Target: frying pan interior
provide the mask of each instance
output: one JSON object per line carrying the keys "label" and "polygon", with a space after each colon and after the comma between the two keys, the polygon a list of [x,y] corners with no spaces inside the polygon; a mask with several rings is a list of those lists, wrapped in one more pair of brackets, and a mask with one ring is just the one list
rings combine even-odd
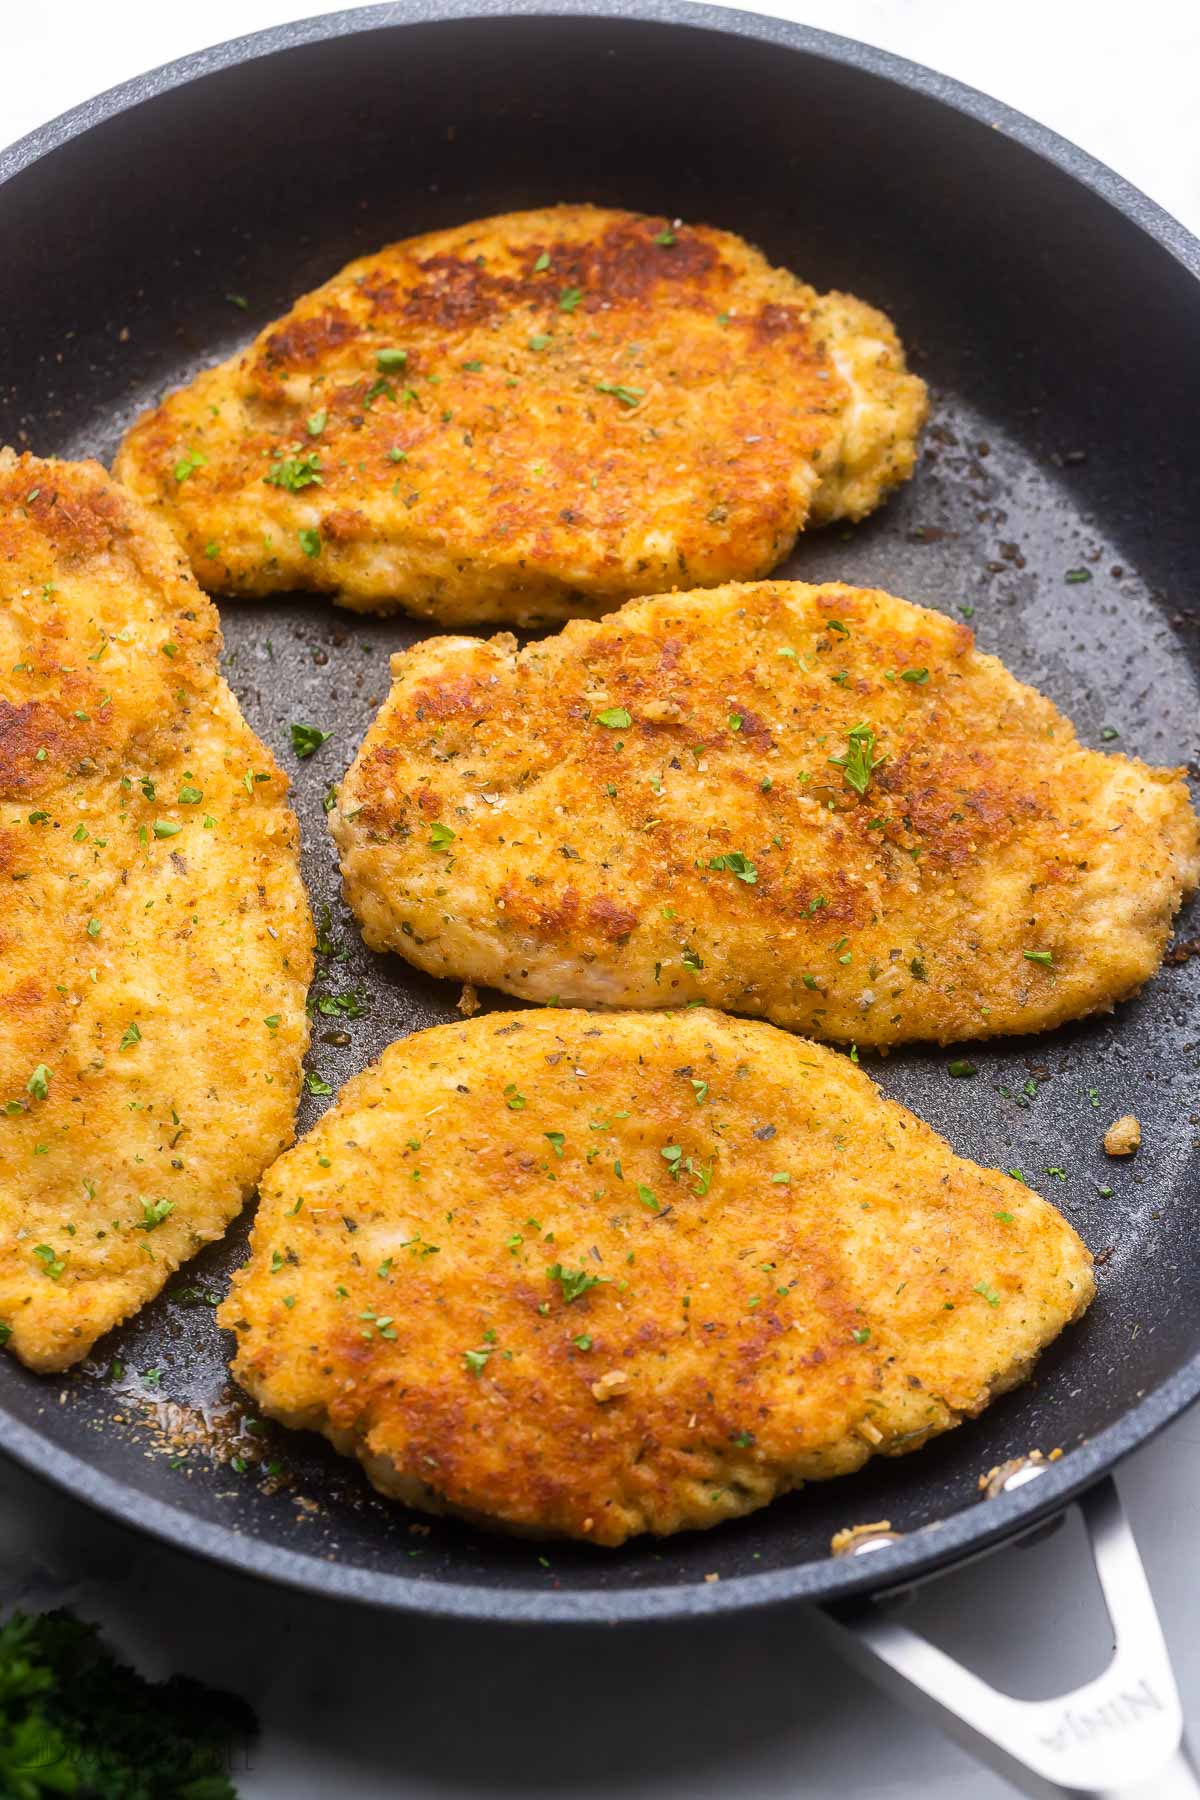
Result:
{"label": "frying pan interior", "polygon": [[[345,260],[392,238],[511,208],[582,199],[705,220],[742,233],[817,286],[851,289],[890,311],[934,393],[933,422],[917,479],[870,522],[804,539],[785,573],[877,584],[971,621],[982,645],[1065,707],[1086,739],[1174,765],[1195,755],[1199,715],[1195,592],[1200,583],[1200,460],[1193,451],[1200,356],[1191,240],[1085,158],[980,97],[834,39],[746,16],[652,3],[631,10],[438,17],[420,4],[310,23],[212,53],[145,83],[140,104],[107,100],[0,161],[0,438],[45,453],[108,458],[134,412],[237,344]],[[20,1455],[114,1511],[228,1560],[327,1590],[476,1615],[622,1617],[835,1591],[928,1569],[1063,1496],[1174,1413],[1197,1389],[1196,1009],[1200,964],[1174,965],[1120,1013],[1054,1035],[973,1048],[974,1079],[949,1078],[950,1051],[910,1050],[873,1063],[878,1081],[981,1162],[1023,1170],[1104,1254],[1095,1309],[1043,1362],[1034,1382],[924,1452],[794,1496],[734,1527],[612,1553],[521,1543],[438,1522],[423,1536],[318,1442],[222,1419],[226,1349],[207,1302],[244,1254],[245,1221],[75,1374],[47,1381],[0,1367],[0,1435]],[[251,721],[294,773],[310,892],[328,914],[316,993],[360,993],[362,1018],[316,1016],[312,1064],[336,1089],[395,1037],[452,1016],[457,990],[366,952],[342,905],[321,806],[388,686],[388,653],[419,635],[411,623],[357,619],[311,600],[222,605],[227,672]],[[1068,1453],[1034,1493],[979,1505],[977,1474],[1032,1445]],[[911,1537],[871,1566],[830,1560],[829,1535],[844,1523],[881,1517]],[[1145,1145],[1137,1161],[1109,1164],[1099,1148],[1104,1126],[1127,1110],[1141,1117]],[[288,748],[293,719],[334,729],[332,742],[301,765]],[[302,1130],[326,1102],[305,1099]]]}

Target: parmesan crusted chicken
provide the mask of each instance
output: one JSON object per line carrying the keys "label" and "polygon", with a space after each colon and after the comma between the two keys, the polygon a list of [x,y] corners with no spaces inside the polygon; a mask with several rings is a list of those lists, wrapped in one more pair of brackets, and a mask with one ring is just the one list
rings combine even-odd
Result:
{"label": "parmesan crusted chicken", "polygon": [[100,1335],[156,1293],[179,1264],[222,1234],[267,1163],[291,1140],[307,1035],[305,996],[312,960],[312,924],[298,869],[298,829],[286,801],[287,779],[248,727],[218,670],[220,637],[215,610],[195,585],[171,536],[96,465],[44,461],[0,451],[0,1336],[32,1369],[59,1370],[81,1359]]}
{"label": "parmesan crusted chicken", "polygon": [[1197,821],[1181,773],[1084,748],[1055,706],[975,649],[967,627],[876,590],[770,582],[645,600],[518,650],[511,639],[432,638],[393,658],[393,688],[344,783],[332,819],[348,897],[372,949],[398,951],[421,968],[538,1000],[665,1008],[699,1000],[828,1039],[880,1046],[921,1038],[948,1041],[1046,1029],[1131,996],[1158,968],[1173,915],[1200,873]]}
{"label": "parmesan crusted chicken", "polygon": [[873,1453],[903,1454],[956,1424],[1026,1377],[1037,1354],[1086,1308],[1094,1292],[1090,1255],[1066,1219],[1020,1182],[966,1161],[842,1056],[762,1025],[699,1009],[666,1014],[498,1013],[412,1035],[347,1085],[332,1111],[264,1177],[250,1256],[217,1317],[239,1337],[234,1371],[262,1410],[292,1426],[320,1431],[361,1462],[376,1487],[416,1507],[486,1519],[506,1528],[618,1544],[637,1532],[669,1533],[745,1514],[804,1481],[853,1472]]}
{"label": "parmesan crusted chicken", "polygon": [[764,575],[787,554],[804,523],[863,516],[912,471],[927,400],[886,317],[849,295],[821,295],[729,233],[585,205],[497,217],[401,242],[353,263],[263,331],[249,348],[175,393],[131,428],[115,464],[119,479],[167,518],[205,589],[245,596],[309,588],[362,612],[403,608],[446,625],[498,621],[529,625],[600,613],[632,595]]}

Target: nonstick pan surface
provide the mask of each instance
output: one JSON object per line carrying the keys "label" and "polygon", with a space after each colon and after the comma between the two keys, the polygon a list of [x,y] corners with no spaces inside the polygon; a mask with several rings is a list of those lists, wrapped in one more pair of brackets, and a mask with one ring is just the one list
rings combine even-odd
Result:
{"label": "nonstick pan surface", "polygon": [[[512,208],[580,199],[703,220],[740,232],[818,287],[853,290],[890,311],[933,392],[933,420],[916,480],[869,522],[806,537],[782,574],[874,584],[971,621],[981,644],[1066,709],[1086,740],[1171,765],[1192,760],[1200,733],[1200,464],[1194,441],[1200,378],[1200,246],[1142,197],[1075,149],[988,99],[883,54],[784,23],[684,4],[460,5],[386,6],[285,27],[196,56],[101,97],[0,156],[0,440],[53,455],[109,457],[134,413],[235,346],[346,260],[393,238]],[[951,1050],[913,1049],[869,1062],[880,1083],[982,1163],[1019,1168],[1073,1220],[1101,1260],[1096,1306],[1041,1362],[1035,1381],[922,1452],[792,1496],[736,1525],[611,1552],[493,1537],[384,1504],[332,1450],[230,1411],[224,1338],[209,1303],[244,1256],[249,1215],[75,1373],[38,1379],[7,1358],[0,1369],[0,1441],[19,1459],[131,1524],[263,1576],[379,1604],[486,1618],[613,1620],[694,1613],[797,1597],[825,1599],[912,1579],[1029,1526],[1173,1417],[1200,1392],[1200,1249],[1195,1223],[1200,963],[1184,958],[1116,1014],[1047,1036],[973,1047],[974,1079],[950,1078]],[[388,654],[423,633],[411,622],[357,618],[311,599],[222,605],[226,671],[250,720],[293,774],[308,884],[324,930],[315,995],[359,994],[362,1017],[315,1015],[311,1067],[335,1089],[397,1036],[453,1017],[458,988],[366,951],[343,905],[322,806],[388,688]],[[978,1475],[1030,1447],[1065,1452],[1042,1480],[997,1501],[978,1500]],[[861,1561],[830,1558],[829,1537],[844,1524],[887,1517],[905,1538]],[[1109,1121],[1132,1110],[1145,1138],[1136,1160],[1109,1163],[1099,1141]],[[311,761],[295,762],[288,737],[293,720],[335,732]],[[301,1131],[328,1102],[305,1098]]]}

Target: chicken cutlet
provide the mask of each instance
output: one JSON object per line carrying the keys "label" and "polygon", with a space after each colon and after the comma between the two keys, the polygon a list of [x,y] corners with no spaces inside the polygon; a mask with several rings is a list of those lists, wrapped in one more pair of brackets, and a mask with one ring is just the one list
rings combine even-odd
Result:
{"label": "chicken cutlet", "polygon": [[244,596],[315,589],[360,612],[404,609],[447,626],[498,621],[528,626],[601,613],[630,596],[764,575],[787,555],[802,525],[863,516],[912,471],[927,400],[886,317],[848,294],[820,294],[728,232],[589,206],[566,206],[493,218],[403,241],[353,263],[261,332],[250,347],[171,395],[132,427],[115,462],[117,477],[168,520],[205,589]]}
{"label": "chicken cutlet", "polygon": [[1159,966],[1173,914],[1198,883],[1200,841],[1183,774],[1085,748],[1053,704],[976,649],[966,626],[876,590],[777,582],[647,599],[518,650],[511,639],[432,638],[392,658],[393,689],[366,737],[330,817],[349,899],[372,949],[397,951],[421,968],[533,999],[616,1007],[665,1007],[701,1001],[823,1038],[879,1046],[920,1039],[951,1041],[1047,1029],[1133,995]]}
{"label": "chicken cutlet", "polygon": [[697,1008],[665,1014],[547,1011],[489,1015],[411,1035],[347,1085],[333,1109],[265,1175],[250,1253],[217,1317],[238,1334],[235,1374],[263,1411],[291,1426],[324,1432],[384,1492],[414,1506],[612,1546],[639,1532],[669,1533],[745,1514],[803,1482],[853,1472],[872,1454],[904,1454],[980,1410],[1027,1376],[1038,1353],[1087,1307],[1094,1291],[1090,1254],[1065,1218],[1019,1181],[965,1160],[843,1056],[758,1023]]}
{"label": "chicken cutlet", "polygon": [[217,667],[221,639],[215,609],[196,586],[172,537],[95,464],[47,461],[0,451],[0,1202],[0,1337],[31,1369],[60,1370],[84,1357],[96,1339],[152,1297],[181,1263],[222,1234],[265,1167],[291,1139],[308,1034],[305,1007],[313,937],[285,776],[247,725]]}

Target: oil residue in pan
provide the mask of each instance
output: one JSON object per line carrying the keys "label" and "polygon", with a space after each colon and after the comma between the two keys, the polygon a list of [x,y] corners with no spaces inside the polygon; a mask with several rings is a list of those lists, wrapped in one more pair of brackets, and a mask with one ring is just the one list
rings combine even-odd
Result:
{"label": "oil residue in pan", "polygon": [[[954,1051],[911,1050],[868,1061],[872,1075],[977,1161],[1020,1171],[1069,1215],[1100,1259],[1100,1295],[1092,1313],[1045,1357],[1036,1381],[910,1461],[872,1465],[852,1482],[813,1487],[772,1507],[769,1533],[760,1514],[705,1538],[606,1553],[480,1537],[463,1526],[421,1520],[376,1498],[358,1472],[319,1443],[259,1422],[230,1384],[212,1306],[244,1252],[251,1208],[224,1241],[178,1273],[160,1299],[108,1339],[80,1370],[49,1382],[4,1370],[3,1400],[49,1438],[73,1446],[86,1428],[97,1466],[141,1491],[265,1540],[377,1572],[398,1567],[442,1579],[596,1587],[698,1580],[711,1569],[756,1573],[822,1556],[846,1517],[889,1517],[901,1531],[924,1526],[975,1501],[969,1475],[1031,1447],[1067,1449],[1117,1416],[1125,1389],[1106,1376],[1172,1308],[1186,1303],[1183,1272],[1156,1251],[1157,1226],[1174,1206],[1187,1205],[1196,1156],[1198,1046],[1193,1038],[1200,967],[1190,959],[1168,965],[1147,993],[1115,1014],[1042,1038],[971,1046],[973,1079],[949,1077]],[[1177,635],[1189,622],[1145,586],[1074,503],[1063,473],[1087,448],[1061,444],[1043,458],[945,393],[935,394],[924,459],[915,481],[869,522],[804,538],[782,575],[875,584],[970,622],[981,645],[1063,707],[1087,742],[1173,765],[1194,755],[1200,695]],[[222,603],[226,672],[250,721],[290,771],[320,938],[303,1132],[347,1079],[398,1036],[454,1017],[460,989],[368,952],[343,904],[323,805],[389,687],[389,654],[426,633],[410,620],[355,617],[319,601],[283,599],[267,603]],[[1103,1129],[1125,1111],[1141,1118],[1145,1142],[1138,1158],[1114,1165],[1101,1151]],[[302,762],[291,750],[292,723],[315,725],[332,736]],[[1149,1387],[1154,1353],[1143,1344]],[[516,1003],[483,993],[483,1005]]]}

